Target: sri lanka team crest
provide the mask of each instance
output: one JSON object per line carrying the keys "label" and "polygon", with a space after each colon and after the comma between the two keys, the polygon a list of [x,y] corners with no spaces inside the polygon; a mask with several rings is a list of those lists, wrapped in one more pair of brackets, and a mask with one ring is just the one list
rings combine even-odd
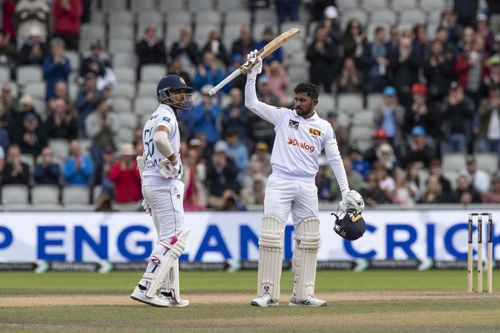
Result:
{"label": "sri lanka team crest", "polygon": [[309,127],[309,133],[314,136],[319,136],[317,137],[321,136],[321,132],[320,130],[315,128]]}

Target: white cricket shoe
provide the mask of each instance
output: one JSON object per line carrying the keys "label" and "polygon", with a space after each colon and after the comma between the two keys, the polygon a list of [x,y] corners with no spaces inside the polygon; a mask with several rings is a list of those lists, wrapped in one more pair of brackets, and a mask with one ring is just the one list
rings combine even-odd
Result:
{"label": "white cricket shoe", "polygon": [[145,294],[146,291],[139,288],[139,286],[136,286],[134,290],[130,296],[132,299],[152,306],[163,307],[169,307],[172,305],[167,300],[159,298],[156,294],[153,298],[148,298]]}
{"label": "white cricket shoe", "polygon": [[277,306],[279,305],[279,301],[277,300],[273,300],[269,294],[266,293],[261,296],[258,297],[251,301],[251,305],[253,306],[260,307],[268,307]]}
{"label": "white cricket shoe", "polygon": [[170,303],[169,307],[177,307],[181,308],[186,307],[190,304],[188,300],[183,299],[177,300],[171,297],[164,294],[165,293],[160,293],[158,297],[162,300],[163,300]]}
{"label": "white cricket shoe", "polygon": [[298,307],[318,307],[327,306],[327,302],[325,300],[321,300],[314,297],[310,296],[305,300],[300,301],[295,298],[295,296],[292,296],[290,302],[289,301],[289,306]]}

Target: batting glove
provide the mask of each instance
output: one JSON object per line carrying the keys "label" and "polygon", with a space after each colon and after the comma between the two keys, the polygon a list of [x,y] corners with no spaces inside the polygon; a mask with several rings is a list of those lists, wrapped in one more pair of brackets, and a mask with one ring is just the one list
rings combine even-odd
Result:
{"label": "batting glove", "polygon": [[262,59],[259,55],[259,51],[257,50],[252,50],[247,56],[247,62],[243,65],[244,69],[244,73],[245,72],[249,75],[251,75],[256,76],[262,72]]}
{"label": "batting glove", "polygon": [[173,162],[167,159],[165,159],[159,162],[160,172],[160,173],[164,178],[169,179],[180,179],[181,175],[181,168],[180,163],[176,160],[173,164]]}
{"label": "batting glove", "polygon": [[364,201],[362,197],[358,192],[354,190],[349,190],[351,191],[348,191],[344,199],[339,204],[339,209],[346,212],[352,212],[354,211],[361,214],[365,207],[365,205]]}

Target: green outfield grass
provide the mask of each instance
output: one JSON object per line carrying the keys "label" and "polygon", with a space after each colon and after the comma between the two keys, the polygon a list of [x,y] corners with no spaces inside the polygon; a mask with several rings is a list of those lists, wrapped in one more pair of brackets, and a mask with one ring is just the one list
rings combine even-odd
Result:
{"label": "green outfield grass", "polygon": [[[318,271],[316,293],[329,301],[329,308],[289,308],[287,304],[293,279],[291,272],[284,272],[282,280],[282,302],[280,307],[262,309],[249,306],[256,284],[256,272],[181,272],[183,297],[191,300],[191,306],[183,309],[168,309],[154,308],[131,301],[127,297],[142,273],[136,272],[101,274],[93,273],[48,273],[44,274],[4,272],[0,273],[0,331],[47,332],[83,331],[87,332],[116,331],[123,332],[164,331],[193,332],[412,332],[500,332],[500,294],[487,295],[465,294],[466,274],[462,270],[416,272],[408,271],[383,270],[358,273],[341,271]],[[494,290],[500,290],[498,278],[494,285]]]}
{"label": "green outfield grass", "polygon": [[[349,271],[318,271],[316,288],[318,292],[353,291],[440,291],[444,292],[453,291],[465,291],[466,283],[466,272],[462,270],[435,270],[419,272],[411,270],[375,270],[358,273]],[[105,274],[69,272],[65,273],[52,272],[43,274],[39,274],[19,272],[1,272],[0,277],[0,295],[84,294],[126,294],[141,276],[142,272],[125,272]],[[255,288],[257,275],[256,271],[241,271],[236,273],[218,272],[181,272],[182,285],[185,293],[196,292],[254,292]],[[293,281],[293,273],[284,271],[282,277],[282,289],[286,290],[291,288]],[[500,290],[500,277],[494,280],[494,290]]]}

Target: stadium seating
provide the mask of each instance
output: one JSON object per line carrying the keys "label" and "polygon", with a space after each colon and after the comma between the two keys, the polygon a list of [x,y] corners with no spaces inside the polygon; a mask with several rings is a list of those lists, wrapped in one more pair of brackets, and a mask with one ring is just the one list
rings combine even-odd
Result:
{"label": "stadium seating", "polygon": [[119,113],[127,113],[132,111],[132,105],[131,98],[121,97],[113,97],[112,100],[112,107],[114,112]]}
{"label": "stadium seating", "polygon": [[399,0],[395,1],[392,1],[391,5],[394,10],[400,12],[417,8],[418,5],[417,0]]}
{"label": "stadium seating", "polygon": [[114,70],[115,75],[118,82],[128,82],[132,83],[135,82],[136,76],[135,70],[130,66],[116,66],[116,64],[113,70]]}
{"label": "stadium seating", "polygon": [[391,10],[387,9],[381,9],[375,11],[371,13],[370,20],[370,24],[375,25],[379,25],[383,24],[388,25],[392,25],[396,23],[397,21],[397,16],[395,12]]}
{"label": "stadium seating", "polygon": [[144,82],[148,82],[157,83],[159,79],[167,73],[167,69],[165,65],[151,64],[147,64],[149,65],[144,65],[142,66],[140,71],[141,75],[141,81]]}
{"label": "stadium seating", "polygon": [[361,2],[360,7],[364,9],[365,11],[370,12],[379,9],[384,9],[389,7],[389,1],[387,0],[361,0]]}
{"label": "stadium seating", "polygon": [[54,205],[58,206],[60,203],[59,197],[60,195],[60,188],[56,185],[36,185],[31,189],[32,199],[32,205]]}
{"label": "stadium seating", "polygon": [[133,27],[134,21],[134,14],[127,10],[117,10],[110,12],[108,15],[109,26],[112,27],[116,25],[120,26],[127,25],[131,27]]}
{"label": "stadium seating", "polygon": [[17,69],[17,82],[24,85],[30,83],[38,83],[43,80],[43,74],[42,69],[40,66],[36,65],[22,65],[24,66],[19,66]]}
{"label": "stadium seating", "polygon": [[186,1],[182,0],[170,0],[166,1],[160,1],[160,9],[161,13],[169,13],[178,12],[182,10],[186,10]]}
{"label": "stadium seating", "polygon": [[402,22],[405,24],[409,24],[424,23],[426,20],[426,16],[424,12],[419,9],[415,9],[411,10],[406,10],[400,13],[400,22]]}
{"label": "stadium seating", "polygon": [[10,184],[6,184],[1,187],[1,197],[3,205],[23,205],[23,204],[27,205],[29,202],[29,189],[27,185]]}
{"label": "stadium seating", "polygon": [[[136,13],[139,13],[147,11],[156,11],[160,8],[158,8],[158,4],[156,0],[131,0],[131,10]],[[170,0],[168,1],[161,1],[164,2],[170,2]]]}
{"label": "stadium seating", "polygon": [[82,186],[72,185],[70,186],[65,186],[62,191],[62,201],[63,205],[89,205],[89,190],[88,186]]}
{"label": "stadium seating", "polygon": [[[45,99],[46,93],[46,85],[44,81],[42,80],[43,81],[33,82],[27,83],[24,90],[25,92],[34,98],[43,99]],[[40,111],[44,111],[45,107],[41,110],[37,110]]]}
{"label": "stadium seating", "polygon": [[102,4],[103,8],[102,8],[104,12],[108,13],[112,13],[121,10],[127,10],[127,0],[113,0],[111,1],[103,1]]}
{"label": "stadium seating", "polygon": [[339,94],[338,97],[338,108],[347,112],[353,114],[363,109],[363,99],[361,95],[356,93],[347,93],[343,94]]}
{"label": "stadium seating", "polygon": [[478,168],[489,173],[489,174],[493,174],[498,168],[499,165],[498,162],[499,157],[496,154],[492,153],[480,153],[476,155],[476,159]]}
{"label": "stadium seating", "polygon": [[50,139],[48,142],[48,146],[50,147],[53,152],[54,157],[57,158],[62,161],[69,155],[69,141],[65,139]]}
{"label": "stadium seating", "polygon": [[339,10],[342,11],[351,10],[359,8],[359,4],[358,0],[337,0],[336,3]]}
{"label": "stadium seating", "polygon": [[460,153],[451,153],[447,154],[444,154],[442,160],[443,170],[446,171],[450,171],[459,172],[465,169],[465,155]]}
{"label": "stadium seating", "polygon": [[9,69],[5,66],[0,66],[0,82],[5,82],[10,80],[10,73]]}

